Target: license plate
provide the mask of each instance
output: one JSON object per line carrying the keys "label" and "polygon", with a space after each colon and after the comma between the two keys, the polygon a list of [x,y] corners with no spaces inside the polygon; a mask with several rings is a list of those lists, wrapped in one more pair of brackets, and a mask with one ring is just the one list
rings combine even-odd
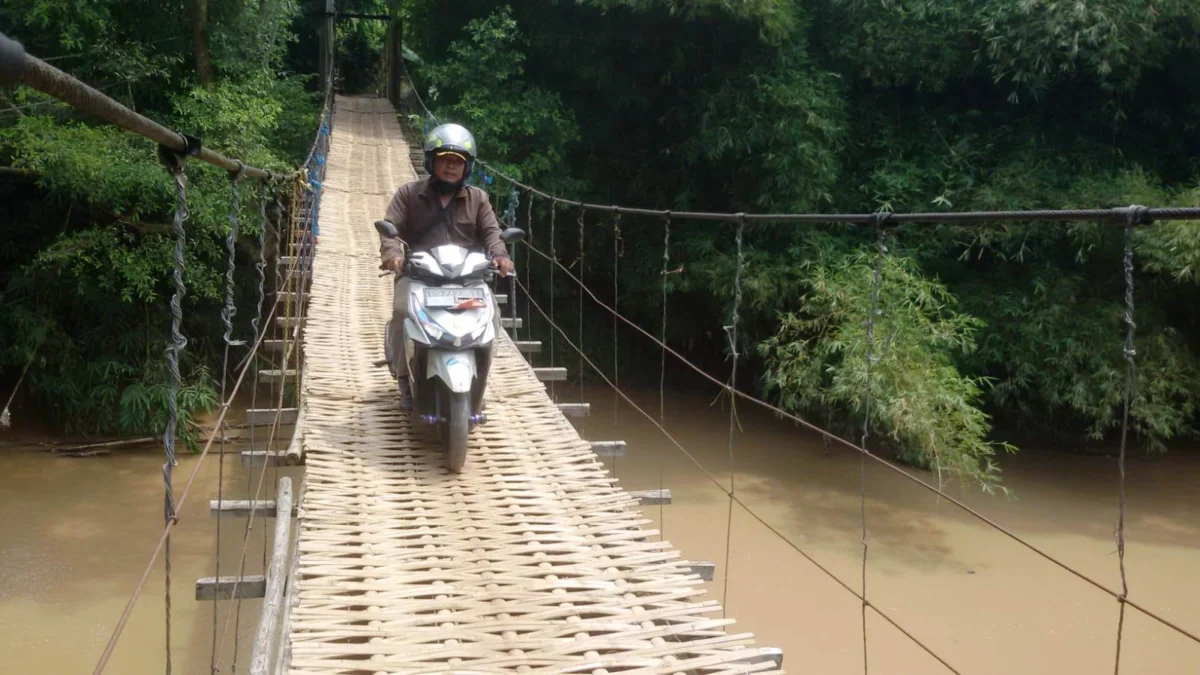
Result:
{"label": "license plate", "polygon": [[476,288],[427,288],[424,292],[425,306],[433,308],[439,308],[454,307],[465,301],[473,299],[485,300],[484,290]]}

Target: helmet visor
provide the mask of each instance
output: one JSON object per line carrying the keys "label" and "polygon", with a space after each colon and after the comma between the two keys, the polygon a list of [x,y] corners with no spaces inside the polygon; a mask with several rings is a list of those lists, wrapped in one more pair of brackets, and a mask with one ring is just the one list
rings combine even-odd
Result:
{"label": "helmet visor", "polygon": [[434,152],[435,157],[439,157],[452,156],[456,157],[463,161],[464,163],[468,161],[468,158],[461,152],[454,150],[444,150],[446,151]]}

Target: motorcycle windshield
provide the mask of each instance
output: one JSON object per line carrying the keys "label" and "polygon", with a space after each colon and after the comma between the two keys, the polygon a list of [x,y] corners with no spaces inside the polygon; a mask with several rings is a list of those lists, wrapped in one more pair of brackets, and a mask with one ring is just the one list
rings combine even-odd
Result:
{"label": "motorcycle windshield", "polygon": [[479,272],[487,267],[487,258],[481,252],[472,250],[456,245],[445,245],[432,248],[428,253],[443,271],[447,279],[453,280],[462,278]]}

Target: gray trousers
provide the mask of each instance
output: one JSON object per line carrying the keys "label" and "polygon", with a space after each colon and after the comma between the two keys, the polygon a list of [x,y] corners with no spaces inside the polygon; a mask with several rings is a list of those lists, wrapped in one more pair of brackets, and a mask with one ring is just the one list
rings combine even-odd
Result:
{"label": "gray trousers", "polygon": [[389,338],[393,353],[393,363],[398,365],[397,375],[401,377],[407,377],[407,369],[404,334],[404,320],[408,316],[409,296],[409,278],[402,276],[397,276],[394,284],[393,313]]}

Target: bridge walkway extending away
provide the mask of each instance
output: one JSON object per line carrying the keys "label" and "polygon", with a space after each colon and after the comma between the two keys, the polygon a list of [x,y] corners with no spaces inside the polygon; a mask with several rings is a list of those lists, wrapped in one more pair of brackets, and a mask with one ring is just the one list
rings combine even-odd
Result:
{"label": "bridge walkway extending away", "polygon": [[378,238],[371,224],[382,215],[395,187],[416,177],[397,118],[385,99],[339,97],[319,217],[320,229],[304,343],[304,438],[306,483],[299,515],[297,578],[288,627],[289,673],[575,672],[670,673],[779,672],[766,651],[754,647],[752,635],[728,632],[717,602],[698,600],[704,587],[668,543],[655,541],[633,498],[617,487],[584,440],[558,410],[531,369],[506,335],[499,341],[488,394],[489,424],[473,432],[467,466],[461,476],[445,472],[435,447],[398,407],[388,370],[371,364],[382,357],[382,331],[391,309],[391,278],[378,276]]}

